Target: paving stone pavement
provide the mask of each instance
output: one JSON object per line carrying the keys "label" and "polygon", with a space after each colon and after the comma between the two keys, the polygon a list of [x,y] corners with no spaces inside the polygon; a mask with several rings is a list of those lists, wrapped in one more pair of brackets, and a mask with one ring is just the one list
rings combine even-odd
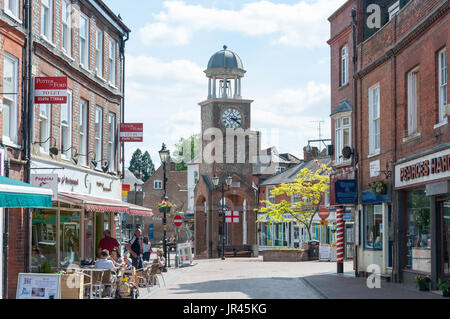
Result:
{"label": "paving stone pavement", "polygon": [[345,262],[344,267],[345,275],[336,275],[336,263],[312,261],[295,263],[263,262],[262,257],[258,258],[242,258],[222,260],[218,259],[210,260],[195,260],[193,266],[178,269],[170,268],[164,275],[166,286],[161,282],[161,287],[156,286],[150,289],[141,289],[141,299],[440,299],[444,297],[430,292],[420,292],[412,287],[382,281],[381,289],[368,289],[365,278],[354,278],[353,262]]}

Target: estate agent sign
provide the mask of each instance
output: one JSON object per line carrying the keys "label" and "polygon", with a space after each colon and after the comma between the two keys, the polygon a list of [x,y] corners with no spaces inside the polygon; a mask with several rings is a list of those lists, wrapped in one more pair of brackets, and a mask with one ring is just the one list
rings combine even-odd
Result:
{"label": "estate agent sign", "polygon": [[67,103],[67,77],[35,77],[35,89],[34,93],[35,99],[35,104],[63,104]]}
{"label": "estate agent sign", "polygon": [[143,142],[143,123],[121,123],[120,126],[120,142]]}

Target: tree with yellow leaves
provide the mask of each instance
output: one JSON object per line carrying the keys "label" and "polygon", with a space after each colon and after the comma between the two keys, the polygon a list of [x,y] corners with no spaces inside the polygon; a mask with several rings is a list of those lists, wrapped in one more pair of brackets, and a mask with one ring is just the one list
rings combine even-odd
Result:
{"label": "tree with yellow leaves", "polygon": [[[286,217],[290,215],[299,223],[305,226],[311,240],[311,228],[314,216],[319,212],[321,201],[329,189],[329,183],[330,179],[328,174],[332,169],[323,164],[315,172],[305,167],[297,176],[295,182],[286,184],[282,184],[271,190],[271,196],[275,196],[285,195],[290,196],[295,195],[300,196],[301,200],[293,203],[284,200],[279,203],[272,203],[269,201],[262,201],[263,206],[256,210],[263,215],[256,222],[265,222],[268,220],[275,223],[288,221]],[[317,160],[315,164],[319,165]]]}

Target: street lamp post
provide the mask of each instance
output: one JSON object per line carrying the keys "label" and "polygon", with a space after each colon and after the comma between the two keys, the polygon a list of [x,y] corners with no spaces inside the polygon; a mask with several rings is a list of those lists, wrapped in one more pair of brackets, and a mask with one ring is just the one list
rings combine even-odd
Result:
{"label": "street lamp post", "polygon": [[224,194],[225,190],[224,186],[225,184],[229,187],[231,186],[232,182],[232,176],[230,173],[225,179],[221,180],[215,175],[213,178],[213,186],[214,184],[216,190],[219,185],[221,185],[221,202],[220,209],[221,207],[222,225],[222,255],[220,259],[225,260],[224,254],[225,244],[225,199]]}
{"label": "street lamp post", "polygon": [[[163,165],[163,170],[164,174],[163,179],[163,200],[166,200],[167,198],[166,181],[167,183],[166,172],[166,165],[168,161],[169,163],[170,157],[170,152],[167,148],[166,150],[166,146],[163,142],[162,148],[159,152],[160,158]],[[163,221],[163,247],[165,259],[165,263],[164,267],[162,271],[167,273],[167,252],[166,235],[167,223],[166,210],[164,210]]]}

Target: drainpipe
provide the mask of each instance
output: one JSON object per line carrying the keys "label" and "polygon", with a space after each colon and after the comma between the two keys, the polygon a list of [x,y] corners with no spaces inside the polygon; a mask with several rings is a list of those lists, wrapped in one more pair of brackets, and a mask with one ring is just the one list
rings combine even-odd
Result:
{"label": "drainpipe", "polygon": [[[360,173],[359,169],[356,169],[356,165],[359,164],[358,142],[357,141],[358,136],[357,123],[358,116],[357,91],[357,79],[354,75],[353,80],[353,109],[354,107],[353,116],[354,152],[353,161],[353,165],[355,176],[357,181],[358,189],[358,203],[359,205],[361,194],[361,182]],[[357,38],[356,34],[357,30],[356,28],[358,24],[357,17],[357,13],[355,7],[352,10],[352,30],[353,52],[353,74],[356,74],[358,65]],[[358,277],[358,255],[357,250],[355,245],[354,260],[355,276]],[[359,219],[359,213],[355,212],[358,216]],[[358,225],[360,228],[360,219]]]}
{"label": "drainpipe", "polygon": [[[4,211],[4,220],[3,243],[3,281],[2,279],[3,285],[3,299],[7,299],[8,297],[8,259],[9,243],[8,245],[9,237],[9,208],[5,208]],[[9,178],[9,160],[4,160],[5,166],[5,176]]]}
{"label": "drainpipe", "polygon": [[[125,123],[124,118],[125,120],[125,44],[129,39],[129,32],[125,32],[126,38],[124,39],[122,38],[121,46],[120,51],[122,62],[122,102],[121,119],[121,123]],[[122,143],[122,174],[121,179],[123,180],[125,177],[125,154],[124,143]]]}
{"label": "drainpipe", "polygon": [[[24,104],[26,117],[24,133],[25,141],[24,140],[25,147],[26,173],[27,177],[25,182],[30,183],[31,181],[31,153],[33,113],[33,105],[32,62],[33,35],[32,24],[32,9],[31,0],[27,0],[24,12],[25,29],[29,32],[26,37],[26,47],[27,57],[26,62],[27,66],[26,71],[26,95],[24,92]],[[31,209],[27,208],[25,211],[25,270],[26,274],[31,271],[31,242],[32,222],[31,218],[32,216]]]}

